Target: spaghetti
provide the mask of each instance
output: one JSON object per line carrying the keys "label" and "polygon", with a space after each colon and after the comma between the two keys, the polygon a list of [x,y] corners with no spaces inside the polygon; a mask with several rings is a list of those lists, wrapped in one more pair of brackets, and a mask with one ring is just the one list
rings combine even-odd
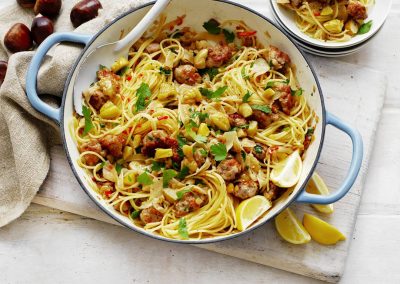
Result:
{"label": "spaghetti", "polygon": [[198,33],[187,27],[174,29],[183,22],[183,16],[167,24],[163,16],[150,31],[132,47],[128,58],[120,58],[109,68],[101,66],[97,74],[98,79],[84,94],[83,118],[76,114],[71,124],[71,130],[80,152],[79,165],[86,170],[89,181],[96,192],[120,213],[130,218],[134,224],[154,233],[173,239],[197,239],[230,234],[237,231],[235,209],[241,201],[259,194],[272,201],[280,197],[287,189],[278,187],[270,181],[269,175],[272,169],[294,151],[305,152],[311,141],[316,117],[309,107],[299,87],[288,55],[274,46],[262,47],[257,40],[256,33],[242,22],[236,21],[217,22],[213,19],[203,24],[207,32]]}

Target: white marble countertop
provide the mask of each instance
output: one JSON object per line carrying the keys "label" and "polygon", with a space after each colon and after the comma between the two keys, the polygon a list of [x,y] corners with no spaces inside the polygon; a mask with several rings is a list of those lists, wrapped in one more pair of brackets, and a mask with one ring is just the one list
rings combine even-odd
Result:
{"label": "white marble countertop", "polygon": [[[130,237],[131,231],[126,229],[64,212],[36,205],[32,205],[21,218],[0,230],[0,283],[60,283],[85,282],[107,283],[111,282],[126,283],[165,283],[174,282],[203,283],[207,282],[230,283],[252,283],[281,282],[312,283],[317,281],[286,272],[192,247],[160,242],[151,242],[152,247],[139,251]],[[400,63],[400,0],[394,0],[392,10],[385,26],[378,36],[360,53],[338,59],[343,61],[369,67],[386,73],[388,80],[388,88],[382,118],[376,134],[376,141],[353,239],[342,283],[400,283],[400,271],[398,267],[400,252],[400,152],[398,148],[400,144],[400,95],[398,67]],[[243,0],[238,1],[261,12],[269,8],[266,0]],[[9,3],[15,0],[0,0],[0,8]],[[144,236],[141,242],[141,247],[150,243]]]}

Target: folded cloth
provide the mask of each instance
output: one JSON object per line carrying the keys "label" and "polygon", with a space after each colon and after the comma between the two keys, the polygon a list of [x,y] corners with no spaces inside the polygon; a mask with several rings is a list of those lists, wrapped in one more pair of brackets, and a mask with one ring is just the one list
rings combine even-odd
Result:
{"label": "folded cloth", "polygon": [[[60,136],[58,127],[55,123],[34,110],[27,99],[25,91],[25,81],[26,73],[34,51],[20,52],[11,55],[5,47],[3,40],[8,29],[16,22],[24,23],[30,28],[34,13],[29,9],[24,9],[15,4],[0,11],[0,60],[8,61],[8,70],[3,84],[0,88],[0,227],[5,225],[19,217],[27,208],[42,184],[49,170],[50,161],[49,148],[53,145],[60,142]],[[38,93],[43,95],[43,99],[51,103],[57,103],[60,99],[67,76],[74,62],[82,50],[81,46],[69,44],[59,44],[46,58],[43,63],[38,76]],[[78,27],[74,32],[88,34],[94,34],[117,16],[147,1],[141,0],[100,0],[103,7],[98,17]],[[71,9],[79,1],[75,0],[64,1],[60,14],[55,21],[55,32],[62,32],[74,30],[69,17]]]}

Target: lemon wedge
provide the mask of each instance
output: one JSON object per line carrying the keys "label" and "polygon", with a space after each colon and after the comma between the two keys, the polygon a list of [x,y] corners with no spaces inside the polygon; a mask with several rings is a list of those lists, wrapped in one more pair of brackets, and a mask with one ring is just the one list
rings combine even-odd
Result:
{"label": "lemon wedge", "polygon": [[[322,178],[315,172],[314,172],[306,188],[306,192],[313,194],[324,195],[329,195],[329,190]],[[334,210],[333,208],[333,204],[324,205],[312,204],[311,205],[312,207],[319,212],[327,214],[331,214]]]}
{"label": "lemon wedge", "polygon": [[241,231],[245,230],[248,227],[272,206],[271,202],[263,196],[259,195],[255,195],[257,196],[252,197],[241,202],[236,209],[237,228]]}
{"label": "lemon wedge", "polygon": [[284,160],[277,165],[275,167],[271,172],[270,177],[271,181],[276,185],[283,188],[288,188],[294,186],[299,180],[301,175],[302,169],[302,161],[298,151],[295,151],[289,156]]}
{"label": "lemon wedge", "polygon": [[282,238],[290,243],[295,244],[303,244],[308,243],[311,239],[310,235],[303,226],[300,221],[293,212],[290,208],[287,208],[278,215],[275,219],[275,225],[277,230],[279,234]]}
{"label": "lemon wedge", "polygon": [[312,215],[305,213],[303,219],[303,224],[304,226],[311,236],[312,239],[321,244],[327,245],[331,245],[335,244],[340,241],[347,239],[337,228],[318,218]]}

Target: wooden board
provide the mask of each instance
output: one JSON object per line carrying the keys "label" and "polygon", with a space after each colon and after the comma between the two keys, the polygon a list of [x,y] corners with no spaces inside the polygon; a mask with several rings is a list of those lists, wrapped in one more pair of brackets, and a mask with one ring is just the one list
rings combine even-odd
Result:
{"label": "wooden board", "polygon": [[[272,222],[242,237],[227,241],[213,244],[198,246],[205,249],[304,275],[331,282],[335,282],[339,280],[343,272],[346,258],[352,237],[364,181],[367,172],[370,155],[373,145],[375,132],[380,116],[386,89],[386,80],[384,74],[365,68],[345,63],[318,58],[312,58],[324,92],[327,109],[347,122],[358,128],[363,135],[365,150],[365,157],[360,175],[350,193],[339,202],[335,204],[335,213],[330,216],[320,216],[336,226],[347,236],[347,240],[335,246],[326,247],[313,242],[303,246],[297,246],[286,243],[277,235]],[[79,186],[70,170],[61,145],[51,149],[52,160],[50,174],[33,202],[111,223],[115,223],[92,203]],[[327,133],[324,148],[317,170],[332,190],[339,186],[345,175],[351,155],[351,143],[345,135],[329,126]],[[318,215],[309,205],[301,204],[291,206],[300,218],[304,212],[310,212]],[[132,233],[132,238],[138,238],[137,233]]]}

